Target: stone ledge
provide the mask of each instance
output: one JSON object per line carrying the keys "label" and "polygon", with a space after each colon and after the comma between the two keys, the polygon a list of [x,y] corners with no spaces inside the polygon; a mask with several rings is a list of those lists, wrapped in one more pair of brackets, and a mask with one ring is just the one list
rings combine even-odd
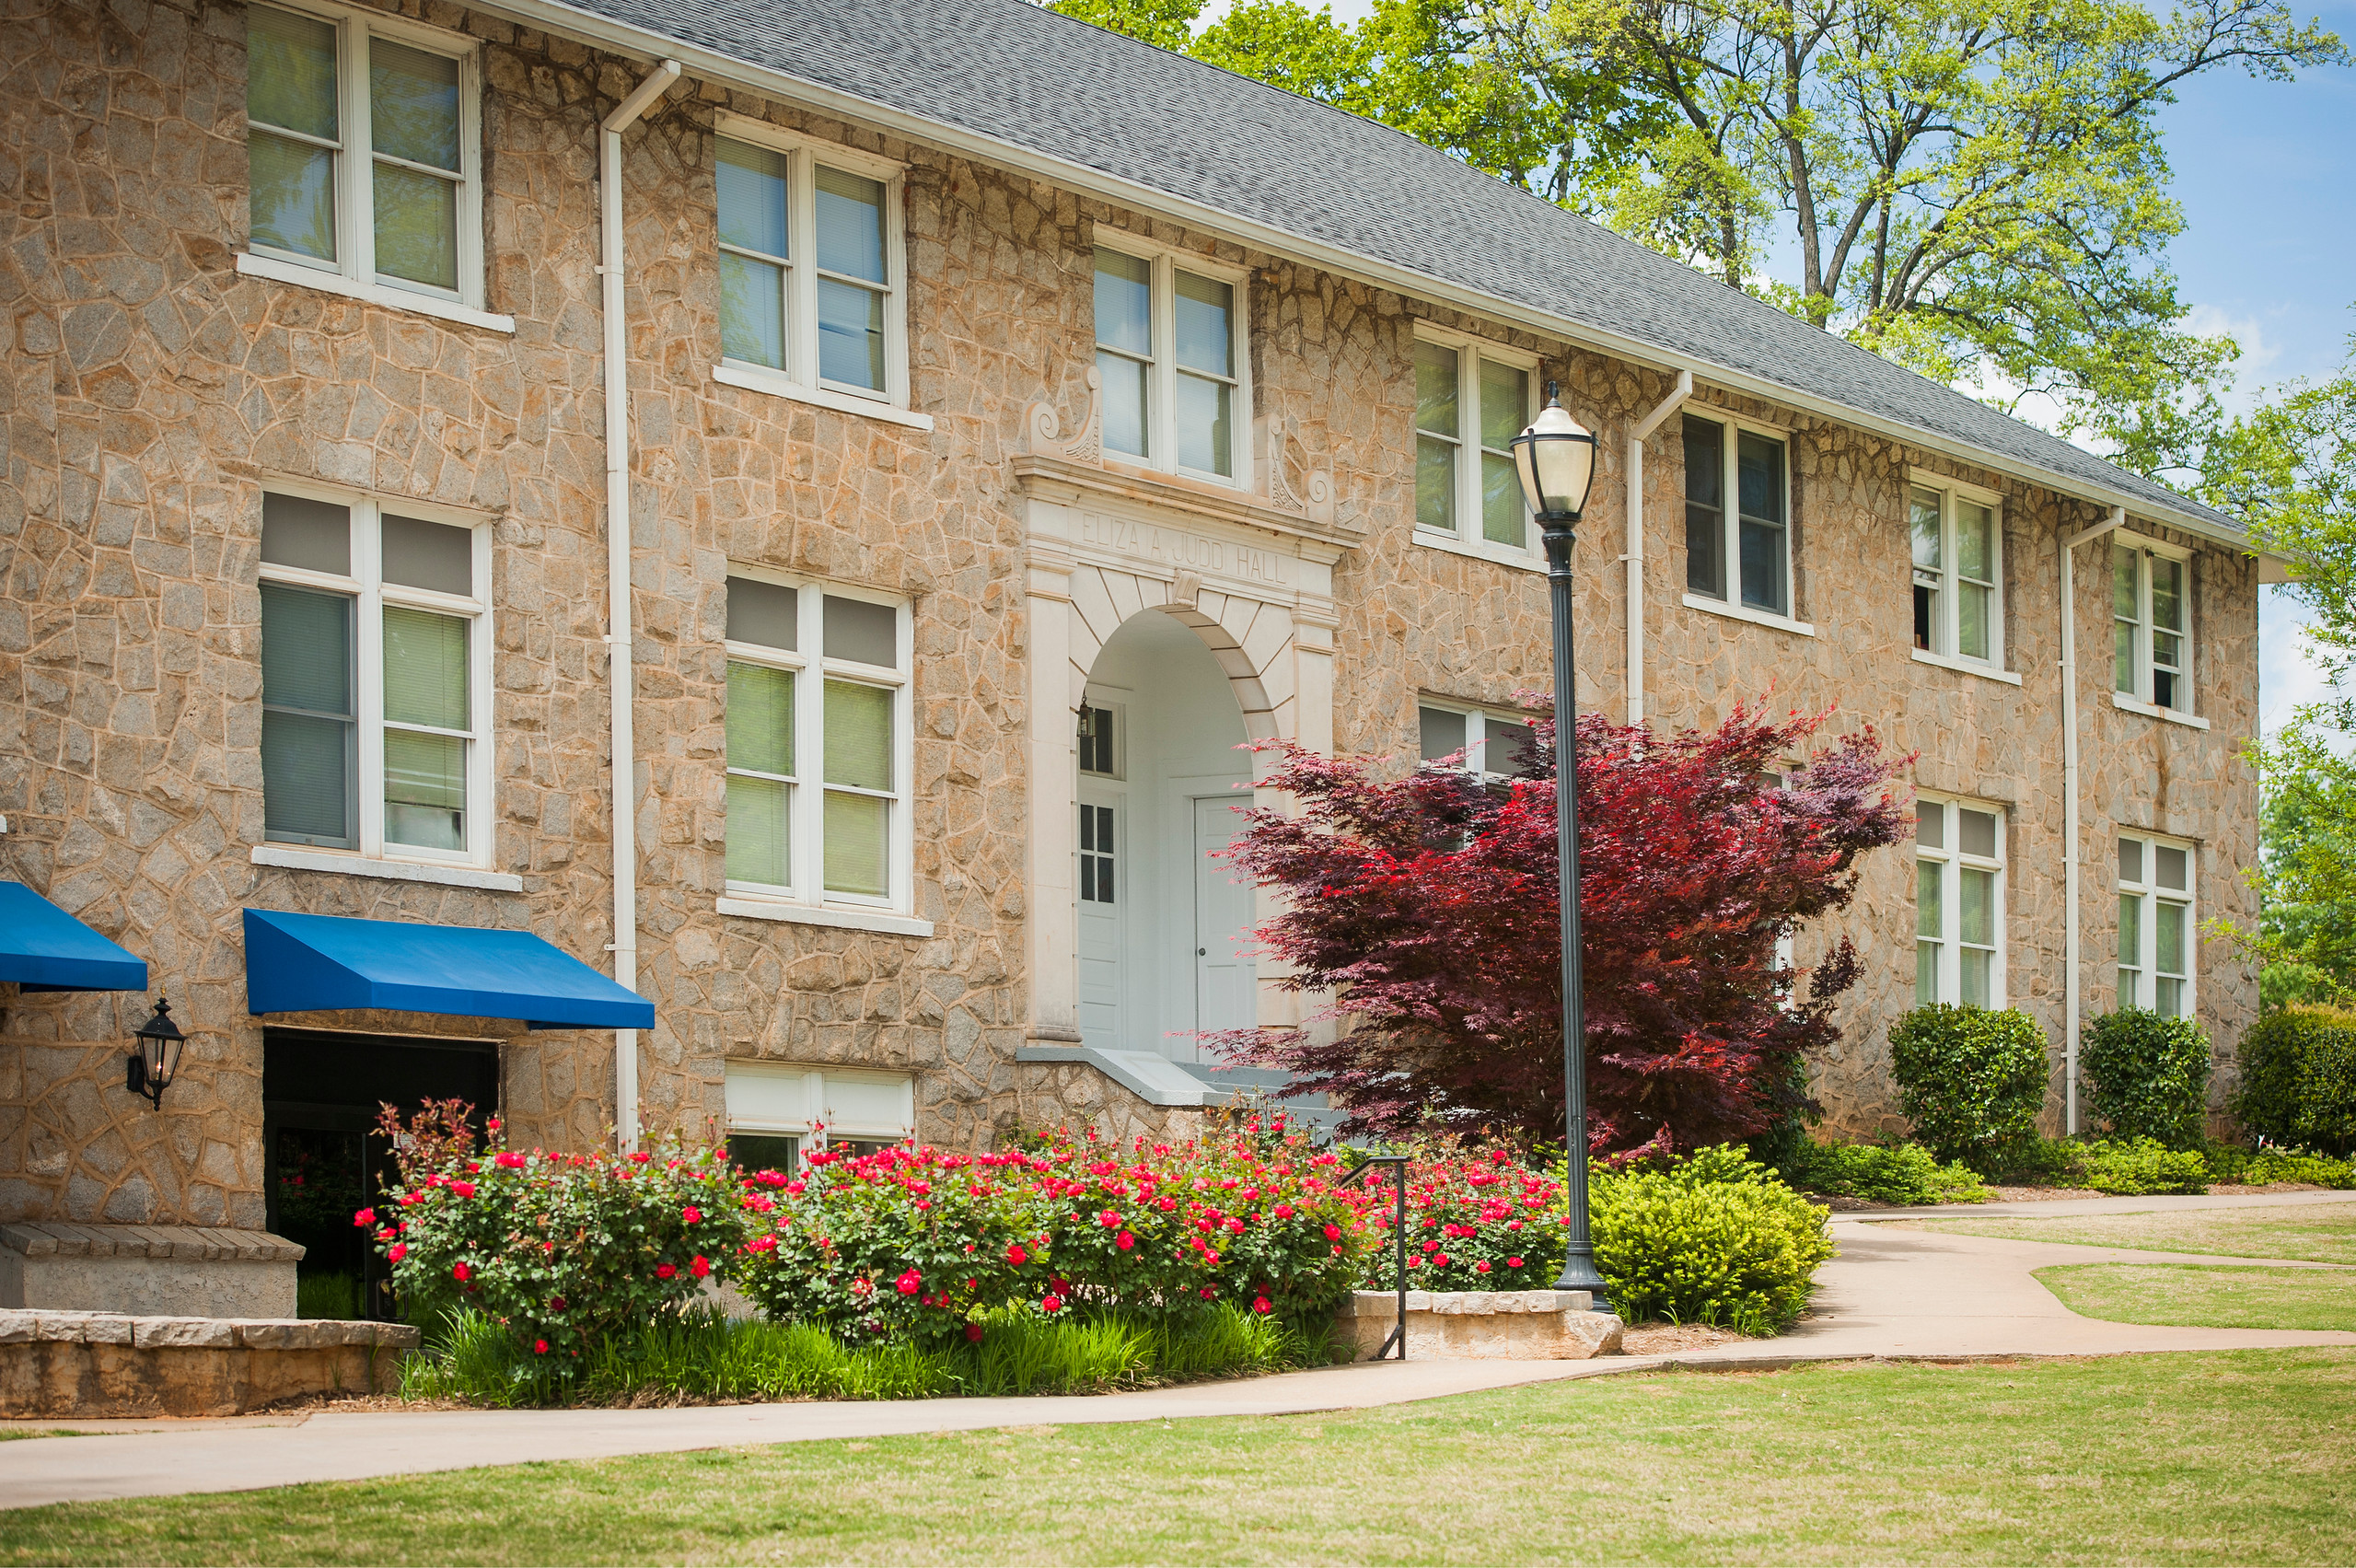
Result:
{"label": "stone ledge", "polygon": [[366,1345],[387,1351],[414,1351],[421,1343],[421,1330],[411,1325],[364,1320],[318,1319],[246,1319],[132,1316],[110,1313],[0,1309],[0,1345],[41,1342],[121,1345],[145,1348],[245,1349],[265,1351],[308,1350]]}
{"label": "stone ledge", "polygon": [[[1587,1312],[1593,1308],[1592,1292],[1547,1290],[1433,1293],[1412,1290],[1406,1293],[1407,1311],[1453,1315],[1508,1313]],[[1359,1291],[1340,1310],[1344,1317],[1368,1317],[1396,1320],[1399,1307],[1397,1292]]]}
{"label": "stone ledge", "polygon": [[0,1245],[27,1258],[101,1257],[249,1262],[297,1262],[305,1256],[305,1248],[268,1232],[212,1227],[83,1225],[56,1221],[22,1221],[0,1225]]}
{"label": "stone ledge", "polygon": [[[1624,1326],[1615,1315],[1593,1310],[1590,1292],[1544,1290],[1510,1292],[1408,1293],[1406,1349],[1408,1359],[1584,1359],[1620,1352]],[[1398,1323],[1399,1300],[1397,1292],[1358,1292],[1339,1309],[1338,1328],[1355,1346],[1355,1360],[1373,1359]]]}
{"label": "stone ledge", "polygon": [[319,1394],[376,1393],[397,1385],[402,1353],[418,1348],[420,1330],[406,1325],[358,1321],[214,1318],[39,1310],[0,1310],[0,1417],[203,1416],[240,1413],[284,1400]]}

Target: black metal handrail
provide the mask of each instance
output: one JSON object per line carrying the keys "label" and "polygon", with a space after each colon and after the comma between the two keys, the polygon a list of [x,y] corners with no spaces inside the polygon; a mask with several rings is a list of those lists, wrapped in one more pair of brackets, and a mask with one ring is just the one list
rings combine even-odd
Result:
{"label": "black metal handrail", "polygon": [[1394,1227],[1397,1308],[1397,1325],[1372,1359],[1387,1359],[1395,1344],[1400,1361],[1407,1359],[1406,1323],[1407,1315],[1406,1251],[1407,1208],[1406,1200],[1406,1178],[1410,1156],[1399,1155],[1377,1155],[1363,1159],[1341,1178],[1344,1187],[1352,1182],[1361,1173],[1376,1165],[1396,1166],[1396,1212]]}

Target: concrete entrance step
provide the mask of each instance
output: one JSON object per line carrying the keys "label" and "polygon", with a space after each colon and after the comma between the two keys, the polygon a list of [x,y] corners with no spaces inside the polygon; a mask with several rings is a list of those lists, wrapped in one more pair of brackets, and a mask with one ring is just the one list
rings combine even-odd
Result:
{"label": "concrete entrance step", "polygon": [[1292,1119],[1307,1126],[1320,1140],[1331,1141],[1343,1116],[1323,1095],[1282,1096],[1287,1074],[1274,1070],[1223,1067],[1206,1063],[1178,1062],[1155,1052],[1079,1046],[1027,1045],[1018,1050],[1020,1062],[1086,1063],[1153,1106],[1194,1109],[1233,1106],[1257,1098],[1287,1112]]}

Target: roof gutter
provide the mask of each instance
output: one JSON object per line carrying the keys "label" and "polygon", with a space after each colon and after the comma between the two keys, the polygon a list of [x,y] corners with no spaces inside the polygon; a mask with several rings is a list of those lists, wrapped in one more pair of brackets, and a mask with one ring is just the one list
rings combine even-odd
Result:
{"label": "roof gutter", "polygon": [[1307,264],[1458,307],[1665,373],[1695,368],[1712,386],[1821,416],[2106,505],[2122,507],[2212,542],[2247,552],[2253,548],[2241,530],[2098,483],[2067,475],[1677,351],[1665,349],[1270,225],[1265,225],[1063,158],[689,44],[661,33],[587,13],[554,0],[490,0],[477,8],[531,26],[556,30],[618,53],[644,60],[677,60],[699,78],[798,102],[1128,206],[1170,215],[1208,233]]}

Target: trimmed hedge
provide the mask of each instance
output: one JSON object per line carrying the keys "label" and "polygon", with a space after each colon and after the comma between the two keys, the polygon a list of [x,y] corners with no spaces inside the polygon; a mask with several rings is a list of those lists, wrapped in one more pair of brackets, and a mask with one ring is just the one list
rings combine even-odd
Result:
{"label": "trimmed hedge", "polygon": [[2244,1035],[2237,1049],[2240,1081],[2231,1107],[2246,1132],[2276,1144],[2306,1147],[2341,1157],[2356,1153],[2356,1012],[2316,1006],[2290,1006],[2269,1012]]}
{"label": "trimmed hedge", "polygon": [[1705,1148],[1688,1159],[1617,1173],[1598,1165],[1590,1169],[1596,1263],[1620,1317],[1631,1322],[1656,1317],[1672,1322],[1711,1324],[1754,1335],[1777,1333],[1802,1312],[1814,1287],[1814,1272],[1835,1252],[1825,1227],[1826,1211],[1803,1198],[1734,1145]]}
{"label": "trimmed hedge", "polygon": [[1810,1141],[1785,1168],[1786,1179],[1808,1192],[1905,1206],[1987,1202],[1988,1194],[1978,1174],[1962,1162],[1940,1163],[1930,1150],[1913,1144],[1820,1144]]}
{"label": "trimmed hedge", "polygon": [[2130,1007],[2089,1020],[2083,1030],[2080,1061],[2089,1088],[2089,1107],[2113,1140],[2151,1139],[2172,1149],[2198,1149],[2203,1142],[2207,1087],[2211,1070],[2211,1045],[2205,1034],[2188,1017],[2165,1017],[2150,1010]]}
{"label": "trimmed hedge", "polygon": [[2050,1073],[2046,1039],[2033,1018],[2015,1009],[1992,1010],[1968,1005],[1933,1004],[1917,1007],[1898,1018],[1889,1029],[1893,1071],[1902,1091],[1901,1108],[1913,1123],[1916,1138],[1944,1161],[1961,1161],[1984,1176],[2000,1168],[2010,1155],[2035,1137]]}

